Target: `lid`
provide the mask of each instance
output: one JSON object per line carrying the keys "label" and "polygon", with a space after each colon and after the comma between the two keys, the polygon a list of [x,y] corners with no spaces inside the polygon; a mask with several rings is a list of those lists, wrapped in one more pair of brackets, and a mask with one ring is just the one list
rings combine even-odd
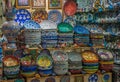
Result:
{"label": "lid", "polygon": [[73,28],[69,23],[65,23],[63,22],[59,24],[58,25],[57,27],[59,32],[62,33],[68,33],[73,32]]}
{"label": "lid", "polygon": [[57,24],[54,22],[49,20],[45,20],[40,23],[41,29],[57,29]]}

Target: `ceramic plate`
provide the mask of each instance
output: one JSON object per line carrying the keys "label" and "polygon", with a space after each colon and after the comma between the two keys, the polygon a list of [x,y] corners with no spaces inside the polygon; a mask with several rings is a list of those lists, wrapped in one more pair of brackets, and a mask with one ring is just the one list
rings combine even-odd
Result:
{"label": "ceramic plate", "polygon": [[48,69],[51,65],[52,67],[52,60],[49,55],[43,54],[41,55],[39,55],[37,59],[37,63],[39,67],[46,69]]}
{"label": "ceramic plate", "polygon": [[40,10],[38,9],[34,11],[32,15],[32,19],[37,22],[40,23],[44,20],[47,20],[48,16],[47,12],[44,10]]}
{"label": "ceramic plate", "polygon": [[40,23],[41,29],[57,29],[57,24],[54,22],[49,20],[45,20]]}
{"label": "ceramic plate", "polygon": [[64,21],[65,23],[69,23],[70,24],[74,27],[76,24],[76,22],[74,18],[72,17],[67,17]]}
{"label": "ceramic plate", "polygon": [[32,20],[28,20],[24,22],[23,26],[27,29],[40,29],[40,25],[36,22]]}
{"label": "ceramic plate", "polygon": [[54,51],[52,56],[54,61],[64,61],[68,60],[68,56],[66,55],[67,54],[62,51]]}
{"label": "ceramic plate", "polygon": [[88,79],[89,82],[98,82],[98,75],[94,74],[90,75],[90,77]]}
{"label": "ceramic plate", "polygon": [[50,20],[56,23],[57,24],[61,23],[62,21],[62,16],[60,11],[56,10],[51,10],[48,14],[48,20]]}
{"label": "ceramic plate", "polygon": [[21,9],[17,10],[15,17],[15,19],[14,19],[19,25],[23,26],[23,24],[26,20],[30,20],[31,19],[31,15],[29,11],[25,9]]}

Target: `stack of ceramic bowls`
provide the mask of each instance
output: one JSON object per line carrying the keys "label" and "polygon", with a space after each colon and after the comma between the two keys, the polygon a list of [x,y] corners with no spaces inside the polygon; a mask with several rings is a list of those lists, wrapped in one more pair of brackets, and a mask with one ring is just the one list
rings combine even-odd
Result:
{"label": "stack of ceramic bowls", "polygon": [[53,61],[49,50],[48,49],[45,49],[41,50],[41,51],[38,57],[37,58],[38,72],[41,76],[47,76],[52,74],[53,72],[52,67],[53,69]]}
{"label": "stack of ceramic bowls", "polygon": [[90,37],[91,39],[91,43],[92,41],[93,46],[104,46],[104,35],[101,33],[91,33]]}
{"label": "stack of ceramic bowls", "polygon": [[97,52],[99,56],[100,60],[100,69],[106,71],[111,71],[113,68],[113,63],[114,63],[113,59],[113,55],[109,50],[103,49],[99,49]]}
{"label": "stack of ceramic bowls", "polygon": [[74,42],[78,45],[89,45],[89,44],[90,38],[89,40],[90,36],[89,38],[90,33],[89,32],[85,27],[79,26],[75,26],[74,29]]}
{"label": "stack of ceramic bowls", "polygon": [[60,47],[63,46],[71,46],[69,45],[73,44],[73,27],[68,23],[60,23],[60,25],[59,23],[57,27],[58,29],[58,44]]}
{"label": "stack of ceramic bowls", "polygon": [[15,57],[11,55],[7,56],[6,55],[3,59],[4,73],[5,77],[10,78],[14,78],[18,77],[20,69],[20,65],[19,60]]}
{"label": "stack of ceramic bowls", "polygon": [[9,11],[6,15],[6,17],[8,20],[7,21],[3,23],[2,27],[1,31],[2,30],[3,35],[7,38],[8,42],[7,47],[10,48],[16,48],[14,49],[18,48],[16,46],[16,39],[19,33],[21,27],[20,27],[18,23],[13,20],[14,18],[14,13],[10,12]]}
{"label": "stack of ceramic bowls", "polygon": [[82,59],[81,54],[74,51],[70,52],[68,52],[68,61],[69,67],[69,71],[74,74],[80,74],[82,69]]}
{"label": "stack of ceramic bowls", "polygon": [[87,73],[94,73],[98,71],[99,67],[99,60],[97,54],[91,51],[85,50],[87,51],[82,52],[83,68],[83,70]]}
{"label": "stack of ceramic bowls", "polygon": [[41,42],[41,32],[40,25],[36,22],[32,20],[29,20],[25,21],[23,25],[24,25],[25,29],[24,30],[25,44],[28,45],[39,45]]}
{"label": "stack of ceramic bowls", "polygon": [[57,24],[54,22],[49,20],[45,20],[40,23],[42,30],[41,34],[42,32],[41,40],[42,38],[41,42],[42,40],[41,44],[43,48],[50,48],[57,47],[57,40],[58,36],[57,29]]}
{"label": "stack of ceramic bowls", "polygon": [[53,52],[52,57],[54,61],[54,72],[58,75],[63,75],[68,73],[68,56],[65,52],[58,50],[54,51]]}
{"label": "stack of ceramic bowls", "polygon": [[2,62],[3,55],[2,54],[2,48],[0,46],[0,80],[2,77],[2,73],[3,69]]}
{"label": "stack of ceramic bowls", "polygon": [[37,69],[37,65],[35,65],[35,61],[33,60],[32,60],[31,56],[27,55],[29,56],[25,56],[21,58],[21,75],[24,77],[34,77],[34,76],[36,73]]}

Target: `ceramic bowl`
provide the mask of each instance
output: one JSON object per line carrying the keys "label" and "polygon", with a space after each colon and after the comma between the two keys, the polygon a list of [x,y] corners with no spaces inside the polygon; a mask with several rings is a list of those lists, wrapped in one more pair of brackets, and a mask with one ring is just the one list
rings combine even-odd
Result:
{"label": "ceramic bowl", "polygon": [[41,76],[48,76],[52,74],[53,72],[52,67],[51,69],[45,70],[39,69],[38,71]]}
{"label": "ceramic bowl", "polygon": [[69,71],[73,74],[80,74],[82,70],[83,69],[70,69]]}
{"label": "ceramic bowl", "polygon": [[35,65],[31,66],[21,66],[21,70],[25,72],[29,72],[36,71],[37,70],[37,66]]}
{"label": "ceramic bowl", "polygon": [[24,77],[30,78],[28,77],[34,77],[36,73],[36,71],[30,72],[25,72],[21,71],[21,75]]}
{"label": "ceramic bowl", "polygon": [[9,76],[12,75],[10,76],[15,75],[19,74],[20,68],[20,66],[18,64],[17,66],[13,66],[9,67],[4,66],[4,74],[7,76]]}
{"label": "ceramic bowl", "polygon": [[98,71],[98,69],[91,69],[93,70],[89,69],[84,69],[85,72],[90,74],[94,73]]}

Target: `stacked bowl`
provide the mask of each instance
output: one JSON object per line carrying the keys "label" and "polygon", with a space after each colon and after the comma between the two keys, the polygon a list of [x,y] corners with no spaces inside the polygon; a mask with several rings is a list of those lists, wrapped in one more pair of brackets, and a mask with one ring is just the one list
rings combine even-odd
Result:
{"label": "stacked bowl", "polygon": [[65,23],[61,22],[63,23],[59,23],[57,27],[58,29],[58,44],[60,47],[62,46],[66,47],[64,46],[71,46],[69,45],[73,44],[73,28],[69,23]]}
{"label": "stacked bowl", "polygon": [[75,44],[83,46],[81,45],[89,45],[90,37],[89,38],[90,34],[89,32],[85,27],[79,26],[75,26],[74,29],[74,40]]}
{"label": "stacked bowl", "polygon": [[35,61],[31,59],[33,58],[29,55],[26,56],[22,57],[21,60],[21,75],[24,77],[33,77],[36,73],[37,69],[37,65],[35,65]]}
{"label": "stacked bowl", "polygon": [[67,53],[64,52],[60,50],[56,50],[54,51],[53,52],[52,57],[54,61],[54,70],[55,74],[59,75],[63,75],[68,73],[68,57]]}
{"label": "stacked bowl", "polygon": [[20,63],[18,59],[14,56],[10,55],[6,56],[3,58],[4,74],[7,78],[14,78],[18,77],[20,69]]}
{"label": "stacked bowl", "polygon": [[46,48],[50,48],[57,47],[57,41],[58,37],[57,28],[57,24],[54,22],[49,20],[45,20],[40,23],[42,31],[41,32],[41,40],[42,38],[41,42],[42,40],[41,44],[43,48],[45,47]]}
{"label": "stacked bowl", "polygon": [[87,73],[94,73],[98,71],[99,67],[99,60],[97,54],[95,52],[86,50],[87,51],[82,52],[82,58],[83,66],[83,70]]}
{"label": "stacked bowl", "polygon": [[99,49],[97,52],[99,56],[100,60],[100,69],[106,71],[111,71],[113,67],[114,62],[113,59],[113,55],[109,50],[105,49]]}
{"label": "stacked bowl", "polygon": [[80,74],[82,69],[82,58],[80,53],[73,51],[69,52],[68,53],[68,57],[69,71],[73,74]]}
{"label": "stacked bowl", "polygon": [[41,76],[48,76],[52,74],[53,72],[52,68],[53,70],[53,61],[49,50],[47,49],[42,49],[38,57],[37,58],[38,72]]}

